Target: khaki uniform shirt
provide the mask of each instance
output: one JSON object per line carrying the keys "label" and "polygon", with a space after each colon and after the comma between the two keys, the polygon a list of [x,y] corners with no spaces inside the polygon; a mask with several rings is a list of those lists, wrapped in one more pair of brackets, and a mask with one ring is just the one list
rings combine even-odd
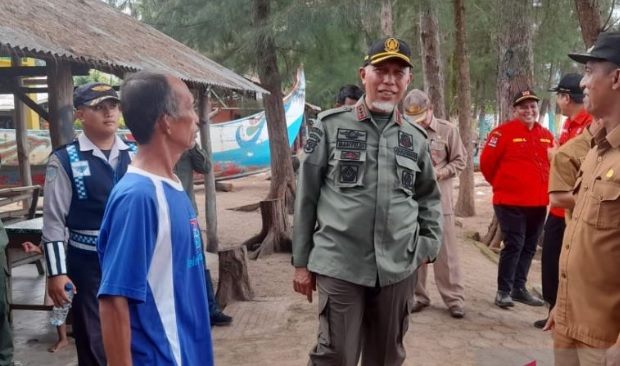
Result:
{"label": "khaki uniform shirt", "polygon": [[[587,154],[591,147],[591,143],[593,136],[587,127],[583,132],[560,147],[551,162],[548,193],[559,192],[570,192],[574,187],[581,166]],[[572,210],[566,210],[566,222],[570,221]]]}
{"label": "khaki uniform shirt", "polygon": [[576,201],[572,219],[566,228],[560,260],[558,297],[555,309],[556,331],[596,348],[607,348],[616,342],[620,331],[620,126],[608,133],[603,128],[594,135],[593,142],[597,145],[589,151],[582,165],[574,190]]}
{"label": "khaki uniform shirt", "polygon": [[312,272],[368,287],[391,285],[409,277],[426,258],[434,261],[439,251],[442,226],[440,194],[434,174],[426,135],[420,127],[414,126],[395,111],[383,130],[379,131],[362,97],[355,107],[343,107],[323,112],[312,129],[301,161],[295,207],[293,243],[293,266],[306,267]]}
{"label": "khaki uniform shirt", "polygon": [[446,177],[438,181],[441,194],[442,210],[444,215],[449,215],[453,214],[453,178],[462,172],[466,165],[467,153],[460,137],[459,132],[457,127],[448,121],[433,117],[432,121],[426,129],[428,136],[432,161],[436,171],[440,172]]}

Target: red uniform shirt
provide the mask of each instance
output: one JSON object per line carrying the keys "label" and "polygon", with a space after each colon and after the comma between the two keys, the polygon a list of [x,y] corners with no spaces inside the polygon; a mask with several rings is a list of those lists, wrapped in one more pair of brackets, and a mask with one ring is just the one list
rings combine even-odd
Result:
{"label": "red uniform shirt", "polygon": [[521,120],[513,119],[495,128],[489,135],[480,158],[480,169],[485,178],[491,185],[493,189],[493,204],[497,205],[528,206],[547,206],[549,201],[547,192],[550,166],[547,155],[547,149],[553,146],[553,134],[538,123],[534,124],[531,130]]}
{"label": "red uniform shirt", "polygon": [[[577,115],[573,119],[567,118],[563,125],[560,136],[559,141],[560,146],[562,145],[571,139],[582,133],[585,128],[592,122],[592,116],[590,115],[582,108]],[[554,216],[561,217],[565,217],[565,210],[561,208],[551,207],[550,211]]]}
{"label": "red uniform shirt", "polygon": [[592,122],[592,117],[584,110],[586,109],[581,109],[574,119],[568,118],[564,123],[561,132],[560,136],[559,141],[560,146],[579,134]]}

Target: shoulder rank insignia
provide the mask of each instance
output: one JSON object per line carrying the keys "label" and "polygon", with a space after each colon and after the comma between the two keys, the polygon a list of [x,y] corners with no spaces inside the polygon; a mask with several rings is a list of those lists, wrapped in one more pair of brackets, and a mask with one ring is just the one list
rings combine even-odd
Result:
{"label": "shoulder rank insignia", "polygon": [[359,104],[356,108],[356,115],[359,122],[368,118],[368,113],[364,104]]}

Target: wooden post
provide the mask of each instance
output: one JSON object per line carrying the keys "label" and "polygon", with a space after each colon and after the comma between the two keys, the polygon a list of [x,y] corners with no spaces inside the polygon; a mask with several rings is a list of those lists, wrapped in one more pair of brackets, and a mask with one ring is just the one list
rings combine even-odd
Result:
{"label": "wooden post", "polygon": [[[32,184],[31,167],[30,169],[29,154],[30,148],[27,135],[24,106],[17,94],[14,94],[14,125],[16,136],[17,154],[21,185],[24,186],[31,186]],[[21,66],[21,62],[20,58],[16,56],[12,56],[11,61],[13,67]],[[16,88],[21,87],[21,77],[17,75],[14,84]],[[28,207],[29,203],[27,200],[22,202],[24,208]]]}
{"label": "wooden post", "polygon": [[74,119],[73,106],[73,81],[70,63],[63,61],[47,60],[49,98],[50,126],[50,136],[53,149],[74,139],[75,133],[73,126]]}
{"label": "wooden post", "polygon": [[[216,191],[213,165],[210,172],[204,175],[205,197],[205,210],[206,222],[207,244],[206,252],[214,253],[218,253],[219,243],[217,233],[217,220],[216,197]],[[209,114],[210,110],[209,95],[210,88],[199,90],[198,96],[199,100],[199,117],[201,122],[200,127],[200,136],[202,149],[207,152],[208,157],[212,160],[212,150],[210,136],[210,127]]]}

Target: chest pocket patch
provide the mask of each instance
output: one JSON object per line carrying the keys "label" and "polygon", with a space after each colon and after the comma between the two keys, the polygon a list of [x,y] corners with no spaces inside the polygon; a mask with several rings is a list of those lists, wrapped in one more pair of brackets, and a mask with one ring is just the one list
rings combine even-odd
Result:
{"label": "chest pocket patch", "polygon": [[71,162],[72,174],[76,177],[87,177],[91,175],[91,173],[89,165],[87,161],[78,161],[76,162]]}
{"label": "chest pocket patch", "polygon": [[617,228],[620,224],[620,184],[609,181],[596,180],[589,193],[583,193],[588,194],[583,213],[585,221],[589,224],[597,229],[612,229]]}
{"label": "chest pocket patch", "polygon": [[366,151],[344,150],[336,150],[334,158],[335,164],[333,171],[333,179],[334,185],[341,188],[362,187],[366,166]]}
{"label": "chest pocket patch", "polygon": [[357,182],[359,170],[360,166],[356,164],[340,164],[339,168],[340,172],[340,183],[345,183],[345,184]]}
{"label": "chest pocket patch", "polygon": [[421,172],[416,162],[403,156],[396,155],[396,174],[397,178],[396,185],[395,189],[400,190],[407,194],[408,196],[412,196],[415,192],[415,187],[416,175]]}

